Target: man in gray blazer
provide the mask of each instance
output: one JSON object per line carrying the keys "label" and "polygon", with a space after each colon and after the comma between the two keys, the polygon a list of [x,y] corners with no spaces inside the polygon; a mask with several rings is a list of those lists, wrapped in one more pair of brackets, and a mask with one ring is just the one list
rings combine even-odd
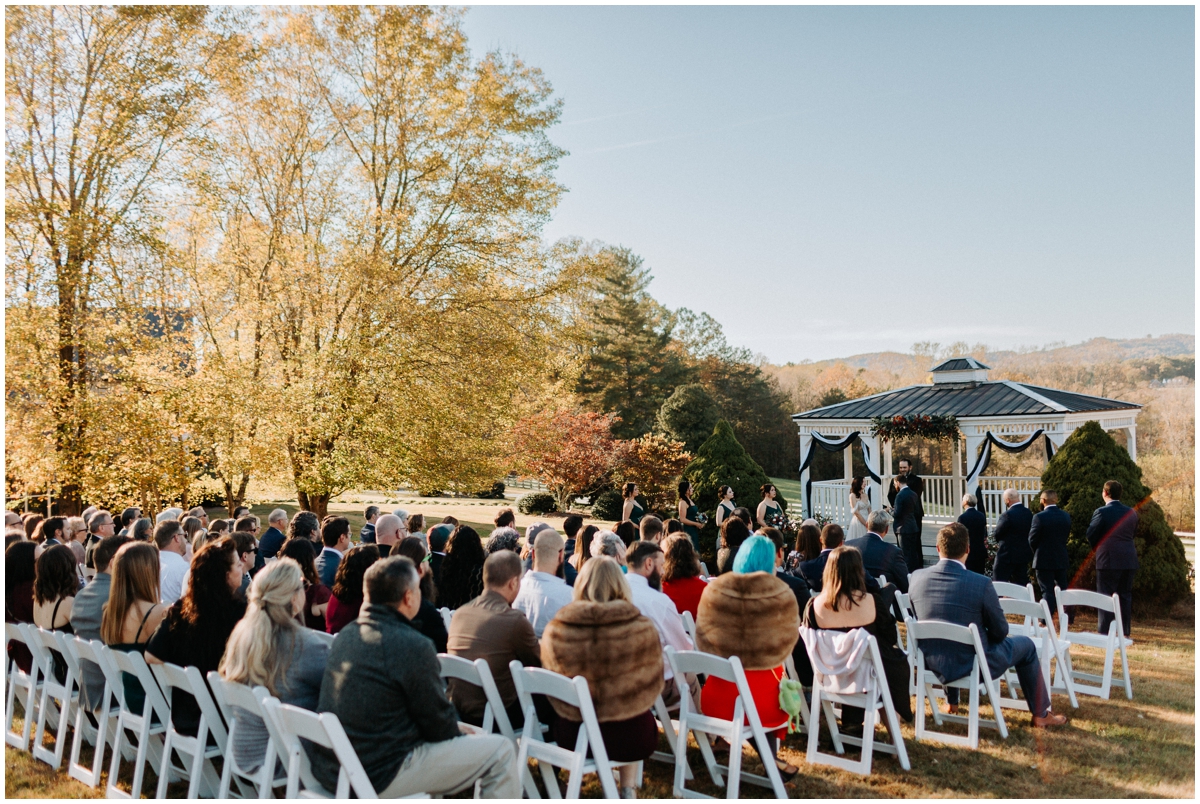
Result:
{"label": "man in gray blazer", "polygon": [[[110,535],[99,541],[93,552],[93,559],[97,573],[75,597],[70,618],[74,634],[85,640],[100,640],[103,609],[109,598],[111,583],[110,563],[121,546],[132,541],[129,537]],[[100,668],[92,662],[84,661],[82,667],[83,683],[80,688],[83,705],[93,711],[102,704],[105,678]]]}
{"label": "man in gray blazer", "polygon": [[[991,581],[986,577],[967,570],[964,563],[970,549],[967,529],[957,522],[942,528],[937,535],[938,564],[914,573],[910,579],[910,599],[919,620],[938,620],[965,626],[974,623],[979,631],[988,665],[993,678],[997,678],[1010,667],[1015,669],[1035,727],[1057,726],[1066,723],[1066,717],[1051,712],[1051,703],[1033,641],[1025,636],[1009,636],[1009,627]],[[974,649],[969,646],[940,640],[925,640],[920,645],[928,669],[944,682],[969,676],[975,657]],[[957,689],[951,688],[946,691],[952,713],[957,709]]]}

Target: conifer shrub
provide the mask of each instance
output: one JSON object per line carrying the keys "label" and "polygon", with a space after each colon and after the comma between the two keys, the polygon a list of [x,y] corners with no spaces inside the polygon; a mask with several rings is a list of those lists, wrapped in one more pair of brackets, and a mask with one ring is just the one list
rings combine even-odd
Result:
{"label": "conifer shrub", "polygon": [[1071,516],[1072,526],[1068,547],[1071,563],[1072,587],[1095,590],[1094,556],[1085,536],[1094,512],[1104,504],[1101,494],[1105,481],[1116,480],[1122,484],[1122,502],[1136,509],[1139,517],[1135,540],[1140,567],[1135,576],[1133,594],[1134,610],[1163,612],[1190,593],[1189,569],[1182,543],[1169,526],[1161,508],[1151,497],[1152,490],[1143,484],[1141,470],[1125,450],[1094,420],[1076,429],[1044,469],[1041,488],[1058,491],[1059,506]]}
{"label": "conifer shrub", "polygon": [[720,411],[714,399],[701,384],[688,384],[677,387],[660,408],[657,415],[657,431],[669,438],[683,442],[686,450],[694,453],[711,434],[720,416]]}
{"label": "conifer shrub", "polygon": [[593,502],[591,513],[592,518],[605,521],[620,522],[624,500],[618,491],[610,489],[597,494]]}

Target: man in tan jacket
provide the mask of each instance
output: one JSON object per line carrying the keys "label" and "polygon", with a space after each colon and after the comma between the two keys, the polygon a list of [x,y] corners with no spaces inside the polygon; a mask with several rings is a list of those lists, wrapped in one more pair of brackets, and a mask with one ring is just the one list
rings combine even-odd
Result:
{"label": "man in tan jacket", "polygon": [[[509,661],[516,659],[526,666],[541,667],[539,643],[529,619],[520,611],[511,607],[519,592],[523,566],[518,554],[508,550],[501,550],[487,557],[483,569],[484,590],[481,595],[455,611],[449,630],[448,653],[473,661],[482,657],[487,661],[513,728],[522,728],[524,720],[509,668]],[[464,722],[481,725],[487,701],[481,688],[455,680],[450,680],[449,696]]]}

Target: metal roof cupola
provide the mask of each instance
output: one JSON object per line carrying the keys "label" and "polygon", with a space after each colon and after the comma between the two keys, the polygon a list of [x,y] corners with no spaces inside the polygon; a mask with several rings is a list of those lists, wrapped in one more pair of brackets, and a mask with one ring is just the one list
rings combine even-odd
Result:
{"label": "metal roof cupola", "polygon": [[938,385],[949,384],[967,384],[972,385],[988,381],[988,367],[972,357],[956,357],[945,361],[931,369],[933,383]]}

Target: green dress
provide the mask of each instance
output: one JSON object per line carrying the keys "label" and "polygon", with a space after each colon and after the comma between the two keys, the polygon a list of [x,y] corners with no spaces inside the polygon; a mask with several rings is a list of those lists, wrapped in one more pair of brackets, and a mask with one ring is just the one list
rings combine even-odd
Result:
{"label": "green dress", "polygon": [[[696,551],[699,552],[700,548],[699,542],[700,532],[699,528],[693,525],[685,524],[683,527],[684,531],[690,538]],[[699,521],[699,511],[697,506],[689,500],[689,504],[686,513],[686,519],[693,521]]]}
{"label": "green dress", "polygon": [[782,514],[782,508],[777,504],[769,501],[766,506],[766,510],[764,518],[766,521],[760,524],[764,526],[768,524],[772,516]]}
{"label": "green dress", "polygon": [[635,499],[633,502],[633,507],[630,514],[629,519],[635,526],[640,526],[640,523],[645,513],[643,508]]}
{"label": "green dress", "polygon": [[730,517],[736,508],[731,501],[723,501],[719,504],[718,508],[724,511],[724,515],[722,518],[722,522]]}

